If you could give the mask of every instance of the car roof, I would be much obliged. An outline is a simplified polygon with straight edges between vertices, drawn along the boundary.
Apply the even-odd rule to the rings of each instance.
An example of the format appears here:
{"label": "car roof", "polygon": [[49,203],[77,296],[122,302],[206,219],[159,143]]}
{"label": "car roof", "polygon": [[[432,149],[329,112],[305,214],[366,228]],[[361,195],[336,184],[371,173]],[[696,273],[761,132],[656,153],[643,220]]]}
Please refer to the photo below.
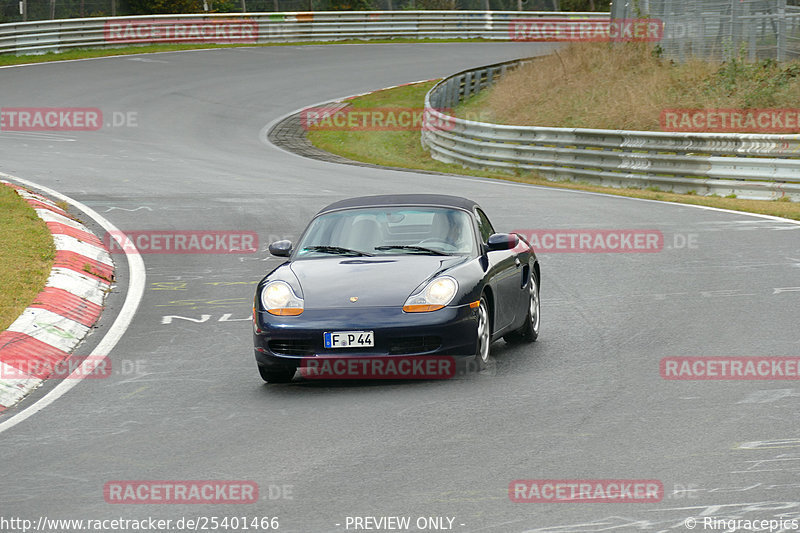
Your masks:
{"label": "car roof", "polygon": [[450,207],[471,211],[475,207],[481,207],[475,202],[466,198],[450,195],[428,194],[397,194],[393,195],[386,195],[366,196],[347,199],[333,203],[320,210],[317,215],[332,211],[361,207],[402,206]]}

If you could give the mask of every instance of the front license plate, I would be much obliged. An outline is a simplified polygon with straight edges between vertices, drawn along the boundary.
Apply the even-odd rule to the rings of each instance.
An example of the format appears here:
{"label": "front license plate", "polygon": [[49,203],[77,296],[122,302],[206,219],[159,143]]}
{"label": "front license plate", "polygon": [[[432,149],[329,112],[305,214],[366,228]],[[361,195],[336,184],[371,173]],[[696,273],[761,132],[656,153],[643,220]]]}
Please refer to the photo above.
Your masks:
{"label": "front license plate", "polygon": [[325,348],[351,348],[374,347],[374,342],[373,331],[342,331],[338,332],[324,332],[324,344]]}

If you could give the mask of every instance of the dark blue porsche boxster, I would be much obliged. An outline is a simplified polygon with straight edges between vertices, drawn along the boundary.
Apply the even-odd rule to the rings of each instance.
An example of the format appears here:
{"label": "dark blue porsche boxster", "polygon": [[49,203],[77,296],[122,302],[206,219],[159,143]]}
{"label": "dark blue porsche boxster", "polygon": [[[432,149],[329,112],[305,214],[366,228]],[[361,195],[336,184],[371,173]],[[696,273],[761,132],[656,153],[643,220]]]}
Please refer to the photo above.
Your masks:
{"label": "dark blue porsche boxster", "polygon": [[488,360],[491,341],[504,337],[508,342],[537,340],[540,316],[539,290],[541,281],[539,264],[531,246],[518,234],[496,233],[482,209],[476,202],[455,196],[406,194],[353,198],[328,205],[313,218],[295,246],[289,241],[277,241],[269,245],[270,254],[289,258],[260,281],[256,290],[253,313],[255,355],[261,376],[267,383],[288,382],[305,360],[327,356],[346,357],[410,357],[453,356],[470,358],[482,369]]}

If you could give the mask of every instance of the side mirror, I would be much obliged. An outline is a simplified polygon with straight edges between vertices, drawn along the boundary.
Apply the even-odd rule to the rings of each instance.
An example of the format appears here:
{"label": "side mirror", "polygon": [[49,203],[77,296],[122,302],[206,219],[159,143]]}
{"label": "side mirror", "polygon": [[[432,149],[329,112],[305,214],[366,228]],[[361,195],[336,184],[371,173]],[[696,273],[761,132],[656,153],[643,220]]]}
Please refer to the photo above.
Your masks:
{"label": "side mirror", "polygon": [[288,240],[281,240],[271,243],[268,248],[271,255],[282,257],[287,257],[291,254],[292,248],[292,242]]}
{"label": "side mirror", "polygon": [[519,238],[517,234],[497,233],[490,236],[487,242],[488,251],[507,250],[511,250],[517,246],[519,242]]}

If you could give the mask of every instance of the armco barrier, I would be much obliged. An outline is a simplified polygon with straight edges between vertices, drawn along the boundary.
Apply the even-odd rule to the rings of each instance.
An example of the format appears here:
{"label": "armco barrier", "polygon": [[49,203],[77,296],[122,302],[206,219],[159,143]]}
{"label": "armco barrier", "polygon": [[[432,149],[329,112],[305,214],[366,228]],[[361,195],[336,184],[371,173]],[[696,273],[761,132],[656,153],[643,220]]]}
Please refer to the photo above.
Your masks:
{"label": "armco barrier", "polygon": [[520,126],[492,124],[461,119],[436,111],[455,107],[466,98],[490,85],[508,70],[516,67],[522,62],[514,61],[461,72],[444,79],[430,90],[425,99],[426,126],[421,133],[422,143],[435,159],[468,167],[511,171],[533,170],[550,179],[566,179],[586,181],[618,187],[656,187],[677,192],[695,191],[699,194],[737,195],[742,198],[775,199],[787,196],[793,200],[800,200],[800,135],[741,134],[731,133],[680,133]]}
{"label": "armco barrier", "polygon": [[[512,21],[521,19],[536,20],[573,20],[577,23],[589,20],[609,20],[609,13],[520,12],[450,11],[339,11],[333,12],[279,13],[240,13],[185,15],[154,15],[127,17],[70,19],[4,24],[0,24],[0,53],[32,54],[61,51],[76,48],[103,48],[125,45],[124,35],[140,44],[159,42],[184,42],[261,43],[356,39],[416,38],[481,38],[499,40],[511,40]],[[203,34],[196,26],[221,26],[220,35]],[[226,31],[223,27],[236,28],[242,24],[251,25],[254,31]],[[155,37],[146,24],[152,27],[168,28],[168,32]],[[111,24],[124,25],[123,29],[111,29]]]}

